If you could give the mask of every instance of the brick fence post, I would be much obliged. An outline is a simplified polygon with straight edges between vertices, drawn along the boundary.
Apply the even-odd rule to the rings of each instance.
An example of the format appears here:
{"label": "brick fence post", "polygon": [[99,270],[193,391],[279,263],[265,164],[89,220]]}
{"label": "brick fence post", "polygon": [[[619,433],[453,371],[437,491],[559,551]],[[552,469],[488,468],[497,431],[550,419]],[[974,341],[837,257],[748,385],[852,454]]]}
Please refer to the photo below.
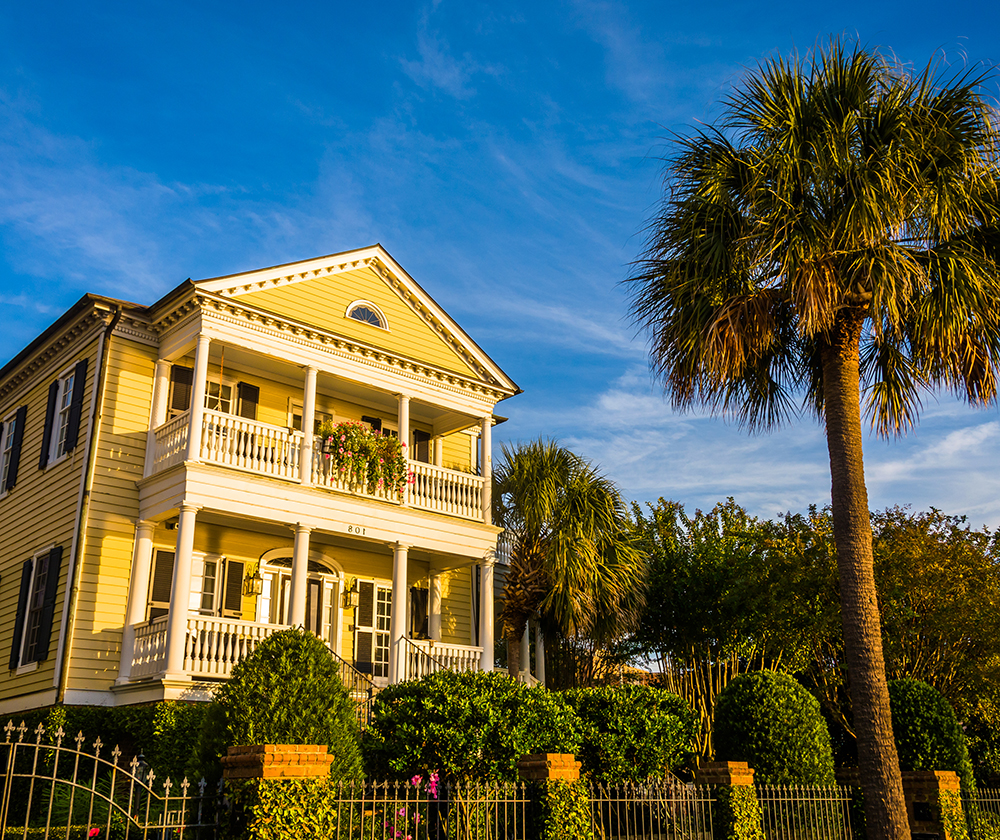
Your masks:
{"label": "brick fence post", "polygon": [[556,754],[547,753],[526,755],[516,762],[520,781],[530,783],[536,792],[538,806],[535,820],[538,838],[544,840],[594,840],[594,829],[588,786],[580,778],[581,763],[571,754]]}
{"label": "brick fence post", "polygon": [[716,836],[723,840],[764,840],[761,810],[753,783],[754,770],[745,762],[714,762],[700,765],[696,772],[696,784],[709,785],[715,788],[716,806],[714,810],[713,828],[717,828],[719,832]]}
{"label": "brick fence post", "polygon": [[913,840],[965,840],[968,835],[961,797],[960,780],[954,771],[903,771],[902,776],[904,796],[911,833]]}

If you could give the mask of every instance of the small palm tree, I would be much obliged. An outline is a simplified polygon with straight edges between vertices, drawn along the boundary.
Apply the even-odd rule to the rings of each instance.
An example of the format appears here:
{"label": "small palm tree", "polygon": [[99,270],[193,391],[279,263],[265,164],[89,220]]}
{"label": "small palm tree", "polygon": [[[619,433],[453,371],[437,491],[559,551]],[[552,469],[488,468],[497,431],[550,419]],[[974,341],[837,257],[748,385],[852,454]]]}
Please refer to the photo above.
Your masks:
{"label": "small palm tree", "polygon": [[644,558],[633,545],[628,526],[626,508],[614,484],[582,458],[550,441],[540,440],[513,448],[503,447],[501,461],[494,471],[494,523],[505,529],[509,540],[509,564],[502,594],[501,621],[508,652],[508,671],[515,679],[521,670],[520,643],[530,617],[540,612],[549,624],[568,636],[592,633],[607,637],[628,626],[637,613],[644,576]]}
{"label": "small palm tree", "polygon": [[805,58],[767,60],[726,100],[720,124],[679,141],[679,151],[664,168],[668,194],[650,225],[647,246],[631,277],[632,316],[649,334],[652,365],[679,408],[700,402],[733,416],[753,430],[774,427],[796,413],[796,395],[825,422],[832,479],[832,506],[845,642],[869,832],[881,838],[909,837],[889,711],[872,558],[872,536],[862,457],[862,403],[873,428],[882,435],[898,435],[916,421],[923,389],[943,385],[974,403],[991,403],[996,397],[995,369],[1000,346],[1000,275],[997,263],[998,181],[996,128],[981,92],[982,77],[970,73],[944,80],[937,65],[914,73],[872,51],[834,41]]}

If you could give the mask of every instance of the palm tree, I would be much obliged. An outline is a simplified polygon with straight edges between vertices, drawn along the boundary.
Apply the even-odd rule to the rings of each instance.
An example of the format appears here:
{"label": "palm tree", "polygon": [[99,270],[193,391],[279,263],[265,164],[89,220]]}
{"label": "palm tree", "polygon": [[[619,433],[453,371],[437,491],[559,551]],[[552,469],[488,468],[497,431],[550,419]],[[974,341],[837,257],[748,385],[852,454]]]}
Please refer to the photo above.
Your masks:
{"label": "palm tree", "polygon": [[937,64],[915,73],[875,52],[835,41],[805,57],[764,61],[724,103],[721,122],[678,141],[679,151],[665,163],[666,198],[650,223],[646,248],[630,275],[631,315],[649,337],[651,364],[678,408],[700,403],[733,416],[752,430],[775,427],[795,415],[798,400],[825,422],[832,479],[832,504],[846,653],[870,835],[896,839],[909,836],[888,704],[872,558],[872,536],[862,457],[862,404],[875,432],[897,436],[916,421],[923,389],[944,385],[974,404],[992,403],[996,396],[995,368],[1000,345],[1000,275],[996,259],[998,208],[997,133],[980,89],[985,77],[971,73],[945,78]]}
{"label": "palm tree", "polygon": [[587,461],[553,442],[540,440],[512,448],[502,447],[502,460],[493,473],[494,523],[505,529],[510,548],[500,616],[507,645],[509,674],[516,679],[520,671],[520,640],[531,617],[539,612],[548,624],[568,636],[591,633],[607,637],[626,627],[638,611],[645,560],[633,545],[628,528],[627,509],[613,483],[598,473]]}

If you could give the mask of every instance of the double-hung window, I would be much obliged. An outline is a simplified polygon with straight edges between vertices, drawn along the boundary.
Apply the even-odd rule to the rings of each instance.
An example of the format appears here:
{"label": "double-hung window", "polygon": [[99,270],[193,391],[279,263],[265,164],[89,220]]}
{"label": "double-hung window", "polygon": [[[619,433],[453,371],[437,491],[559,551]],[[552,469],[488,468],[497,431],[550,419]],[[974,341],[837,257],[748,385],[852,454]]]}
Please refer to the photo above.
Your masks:
{"label": "double-hung window", "polygon": [[[205,386],[204,408],[226,414],[234,414],[245,419],[256,420],[260,392],[259,387],[248,383],[210,377]],[[171,369],[171,386],[169,404],[169,418],[171,419],[189,410],[193,388],[193,369],[175,363]]]}
{"label": "double-hung window", "polygon": [[64,373],[50,385],[39,467],[43,469],[51,463],[56,462],[75,448],[78,440],[82,409],[87,367],[87,359],[80,361],[72,368]]}
{"label": "double-hung window", "polygon": [[14,487],[16,483],[25,424],[27,407],[23,406],[0,422],[0,496],[4,495]]}
{"label": "double-hung window", "polygon": [[62,546],[54,546],[37,553],[23,563],[22,572],[9,664],[11,670],[44,660],[48,656],[57,589],[62,557]]}

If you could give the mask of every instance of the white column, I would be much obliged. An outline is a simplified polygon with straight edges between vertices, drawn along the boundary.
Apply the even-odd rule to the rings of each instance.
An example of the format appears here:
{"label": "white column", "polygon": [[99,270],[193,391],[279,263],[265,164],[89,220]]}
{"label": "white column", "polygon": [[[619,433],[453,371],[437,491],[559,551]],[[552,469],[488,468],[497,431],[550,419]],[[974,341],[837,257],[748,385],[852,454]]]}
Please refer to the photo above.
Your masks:
{"label": "white column", "polygon": [[305,622],[308,569],[309,543],[312,527],[298,523],[294,528],[294,541],[290,587],[289,625],[293,627],[304,626]]}
{"label": "white column", "polygon": [[192,389],[191,400],[187,460],[197,462],[200,458],[200,452],[201,442],[210,345],[210,338],[203,334],[198,336],[196,345]]}
{"label": "white column", "polygon": [[481,670],[492,671],[494,664],[494,558],[491,553],[483,561],[480,566],[481,585],[480,590],[480,629],[479,640],[482,647]]}
{"label": "white column", "polygon": [[429,580],[429,611],[428,634],[431,640],[441,641],[441,618],[442,587],[441,576],[437,574],[431,573]]}
{"label": "white column", "polygon": [[540,622],[534,622],[535,630],[535,663],[536,669],[535,676],[544,687],[545,684],[545,661],[544,636]]}
{"label": "white column", "polygon": [[[397,419],[399,440],[403,447],[403,455],[408,461],[414,456],[409,451],[409,397],[402,394],[397,394],[398,408],[398,414]],[[405,492],[402,498],[402,505],[408,504],[411,490],[411,486],[408,482],[405,486]]]}
{"label": "white column", "polygon": [[168,616],[166,645],[167,649],[166,678],[183,679],[187,678],[184,669],[187,638],[187,627],[190,605],[190,591],[193,547],[197,512],[201,507],[182,502],[178,523],[170,603]]}
{"label": "white column", "polygon": [[443,467],[443,436],[436,436],[433,441],[433,464],[439,467]]}
{"label": "white column", "polygon": [[310,485],[312,481],[313,448],[314,440],[315,401],[318,370],[308,365],[305,370],[305,379],[303,397],[302,424],[303,439],[300,454],[300,482],[304,485]]}
{"label": "white column", "polygon": [[406,679],[406,655],[405,647],[407,592],[407,566],[409,546],[397,542],[394,546],[393,563],[393,573],[390,624],[390,644],[389,681],[393,684]]}
{"label": "white column", "polygon": [[525,629],[520,642],[520,671],[530,674],[530,623],[525,625]]}
{"label": "white column", "polygon": [[135,637],[135,625],[145,620],[153,549],[152,540],[155,522],[139,519],[136,526],[128,600],[123,630],[119,675],[116,682],[120,684],[129,681],[134,653]]}
{"label": "white column", "polygon": [[153,392],[151,401],[150,426],[148,431],[143,474],[145,478],[150,475],[152,471],[155,452],[155,437],[154,430],[165,422],[168,408],[170,363],[165,360],[158,360],[155,367]]}
{"label": "white column", "polygon": [[484,481],[482,500],[483,510],[483,520],[485,524],[492,524],[492,512],[491,501],[492,481],[491,477],[492,469],[491,434],[493,421],[492,414],[482,417],[481,426],[481,468]]}

